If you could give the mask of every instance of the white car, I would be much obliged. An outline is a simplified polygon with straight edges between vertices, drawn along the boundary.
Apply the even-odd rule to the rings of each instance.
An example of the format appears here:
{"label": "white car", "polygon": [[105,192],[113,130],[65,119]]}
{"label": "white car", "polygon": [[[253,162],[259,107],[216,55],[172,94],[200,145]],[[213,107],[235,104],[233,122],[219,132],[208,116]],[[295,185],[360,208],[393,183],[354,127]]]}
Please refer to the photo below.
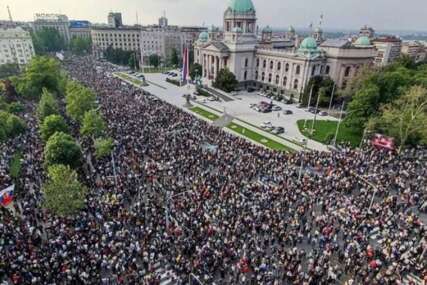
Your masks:
{"label": "white car", "polygon": [[271,122],[270,121],[266,121],[264,122],[259,126],[264,129],[271,128],[273,127]]}

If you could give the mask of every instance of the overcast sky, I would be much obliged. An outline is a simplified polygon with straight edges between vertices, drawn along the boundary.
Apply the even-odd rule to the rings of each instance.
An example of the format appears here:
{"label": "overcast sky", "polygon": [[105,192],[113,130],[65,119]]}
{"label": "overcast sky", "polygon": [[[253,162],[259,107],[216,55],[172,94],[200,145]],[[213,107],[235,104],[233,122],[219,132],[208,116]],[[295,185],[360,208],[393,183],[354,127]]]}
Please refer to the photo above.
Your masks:
{"label": "overcast sky", "polygon": [[[297,27],[308,27],[311,21],[317,25],[321,12],[325,18],[324,28],[356,29],[365,24],[371,25],[378,30],[412,30],[427,31],[427,0],[286,0],[253,0],[257,11],[258,23],[261,27],[268,24],[274,27],[286,27],[291,24]],[[34,13],[40,12],[45,13],[63,13],[68,15],[70,19],[85,19],[98,23],[106,22],[106,18],[109,11],[117,11],[122,12],[125,24],[136,24],[136,13],[138,13],[140,24],[154,24],[165,9],[170,24],[183,25],[218,25],[222,24],[222,14],[227,6],[228,0],[1,0],[0,5],[0,19],[8,19],[6,6],[9,5],[13,16],[15,20],[32,20]]]}

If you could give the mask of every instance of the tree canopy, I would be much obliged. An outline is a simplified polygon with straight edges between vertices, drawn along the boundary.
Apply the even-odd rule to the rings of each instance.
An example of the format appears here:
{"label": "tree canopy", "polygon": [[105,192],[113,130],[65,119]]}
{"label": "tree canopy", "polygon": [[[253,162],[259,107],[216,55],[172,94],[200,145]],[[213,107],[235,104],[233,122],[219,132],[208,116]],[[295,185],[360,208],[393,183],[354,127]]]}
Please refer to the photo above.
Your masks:
{"label": "tree canopy", "polygon": [[43,185],[42,190],[44,197],[44,202],[43,206],[57,215],[62,216],[69,216],[78,213],[85,205],[85,196],[87,192],[87,188],[78,181],[78,176],[75,170],[72,170],[69,166],[61,165],[53,165],[48,168],[48,181]]}
{"label": "tree canopy", "polygon": [[190,66],[190,76],[192,80],[195,80],[197,76],[202,76],[203,74],[203,69],[202,65],[198,64],[199,63],[195,63]]}
{"label": "tree canopy", "polygon": [[160,56],[156,54],[153,54],[149,56],[149,63],[150,65],[155,67],[156,69],[160,64]]}
{"label": "tree canopy", "polygon": [[70,48],[73,53],[77,55],[83,55],[90,54],[92,49],[92,42],[90,38],[87,38],[75,37],[71,39],[70,44]]}
{"label": "tree canopy", "polygon": [[22,119],[15,115],[7,112],[5,111],[0,111],[0,141],[17,136],[25,131],[26,127],[26,124]]}
{"label": "tree canopy", "polygon": [[50,52],[55,52],[64,50],[66,46],[65,41],[58,31],[58,30],[52,28],[45,27],[33,33],[32,32],[32,37],[34,45],[35,50],[37,54],[44,54]]}
{"label": "tree canopy", "polygon": [[[334,82],[331,78],[327,77],[317,76],[313,76],[310,80],[306,88],[305,89],[301,99],[301,103],[307,107],[312,87],[313,88],[312,92],[312,96],[310,106],[315,106],[317,101],[318,96],[320,95],[319,104],[320,107],[328,107],[330,103],[330,99],[334,88]],[[334,97],[334,102],[338,100],[335,92]]]}
{"label": "tree canopy", "polygon": [[130,65],[130,63],[137,63],[137,58],[131,59],[132,55],[135,56],[135,52],[133,51],[126,51],[119,48],[114,48],[110,46],[105,50],[104,55],[105,59],[112,63],[120,65]]}
{"label": "tree canopy", "polygon": [[95,107],[95,103],[96,99],[95,95],[92,91],[80,84],[75,82],[68,82],[66,90],[66,111],[68,116],[74,120],[78,122],[82,121],[85,113]]}
{"label": "tree canopy", "polygon": [[62,132],[56,132],[49,138],[46,144],[44,151],[44,162],[46,166],[50,166],[56,164],[61,164],[68,165],[73,168],[77,168],[81,165],[82,153],[80,147],[71,136]]}
{"label": "tree canopy", "polygon": [[69,131],[68,127],[63,117],[59,115],[52,115],[45,117],[41,125],[40,126],[40,134],[43,141],[47,142],[52,135],[57,132],[68,133]]}
{"label": "tree canopy", "polygon": [[31,99],[38,99],[42,93],[43,87],[52,92],[59,94],[63,91],[61,87],[61,82],[63,75],[61,71],[59,62],[52,58],[43,56],[39,57],[36,56],[30,61],[25,70],[20,76],[13,79],[16,90],[19,94]]}
{"label": "tree canopy", "polygon": [[111,154],[111,152],[113,149],[113,140],[110,138],[99,138],[94,141],[95,152],[96,158],[99,159],[107,156]]}
{"label": "tree canopy", "polygon": [[38,117],[41,122],[48,116],[56,114],[59,114],[59,107],[57,102],[53,95],[48,90],[44,88],[42,94],[42,95],[37,107],[37,113]]}
{"label": "tree canopy", "polygon": [[178,52],[176,48],[173,48],[171,51],[171,59],[170,59],[172,66],[178,66],[179,64],[180,59],[179,58]]}
{"label": "tree canopy", "polygon": [[97,111],[92,109],[92,110],[87,111],[84,115],[84,117],[82,122],[82,126],[80,130],[82,136],[86,136],[96,138],[101,137],[104,133],[106,129],[106,125],[104,120],[101,115]]}
{"label": "tree canopy", "polygon": [[0,67],[0,79],[9,78],[7,77],[18,75],[20,72],[19,66],[17,64],[13,64],[9,63],[10,64],[1,64]]}
{"label": "tree canopy", "polygon": [[238,82],[234,74],[226,68],[219,71],[215,81],[213,84],[214,87],[222,90],[226,92],[231,92],[235,90],[238,84]]}

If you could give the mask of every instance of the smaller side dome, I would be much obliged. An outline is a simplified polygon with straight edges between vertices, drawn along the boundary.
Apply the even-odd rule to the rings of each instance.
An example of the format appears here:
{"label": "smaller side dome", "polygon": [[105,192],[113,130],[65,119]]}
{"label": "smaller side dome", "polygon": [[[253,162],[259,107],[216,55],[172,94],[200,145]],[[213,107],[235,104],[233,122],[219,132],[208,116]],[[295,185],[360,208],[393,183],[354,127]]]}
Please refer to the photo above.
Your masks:
{"label": "smaller side dome", "polygon": [[203,42],[207,42],[209,39],[209,34],[206,32],[202,32],[201,34],[200,32],[199,39],[198,37],[199,41]]}
{"label": "smaller side dome", "polygon": [[363,36],[359,37],[356,41],[354,45],[357,46],[362,47],[371,46],[371,44],[370,39],[366,36]]}
{"label": "smaller side dome", "polygon": [[306,37],[301,44],[300,48],[306,50],[316,50],[317,48],[317,43],[315,39],[311,37]]}
{"label": "smaller side dome", "polygon": [[290,27],[289,25],[288,32],[293,33],[295,33],[295,28],[291,25]]}
{"label": "smaller side dome", "polygon": [[262,31],[262,33],[272,33],[273,31],[271,27],[270,26],[266,26]]}

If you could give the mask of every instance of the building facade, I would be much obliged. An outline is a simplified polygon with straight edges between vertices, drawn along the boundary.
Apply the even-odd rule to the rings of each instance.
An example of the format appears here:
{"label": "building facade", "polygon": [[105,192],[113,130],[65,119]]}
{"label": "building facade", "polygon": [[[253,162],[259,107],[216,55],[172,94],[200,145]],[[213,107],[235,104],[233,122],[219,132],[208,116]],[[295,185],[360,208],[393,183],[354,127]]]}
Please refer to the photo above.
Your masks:
{"label": "building facade", "polygon": [[375,58],[375,64],[378,66],[385,66],[392,63],[401,56],[401,49],[402,43],[401,39],[393,36],[387,36],[385,37],[381,37],[375,38],[372,42],[377,50],[377,54]]}
{"label": "building facade", "polygon": [[56,14],[36,14],[35,16],[35,20],[33,23],[33,28],[36,32],[45,28],[51,28],[57,30],[67,44],[69,43],[71,38],[70,31],[70,23],[67,16],[66,15]]}
{"label": "building facade", "polygon": [[17,64],[21,66],[27,64],[35,54],[33,43],[31,38],[30,33],[24,30],[20,27],[13,28],[0,28],[0,64]]}
{"label": "building facade", "polygon": [[108,15],[108,25],[111,27],[117,28],[123,26],[122,15],[121,13],[115,12],[110,12]]}
{"label": "building facade", "polygon": [[102,57],[106,49],[110,47],[117,49],[121,49],[127,51],[134,51],[139,54],[141,51],[141,44],[140,40],[141,34],[141,28],[137,26],[133,27],[122,26],[118,28],[115,28],[107,26],[96,25],[92,25],[91,30],[92,45],[93,49],[93,54],[98,57]]}
{"label": "building facade", "polygon": [[224,13],[224,36],[223,40],[212,39],[209,34],[205,32],[201,33],[195,45],[195,62],[202,65],[203,77],[207,82],[214,80],[221,69],[228,68],[236,77],[242,88],[254,87],[266,89],[279,94],[293,95],[297,97],[303,92],[310,79],[315,76],[329,76],[336,83],[339,88],[345,88],[349,80],[356,75],[361,66],[372,64],[375,54],[375,50],[368,37],[360,37],[355,43],[348,40],[332,41],[324,41],[322,29],[314,29],[314,36],[305,38],[301,43],[293,28],[289,29],[284,38],[274,40],[271,28],[267,27],[263,29],[261,38],[257,38],[256,11],[251,0],[232,0]]}
{"label": "building facade", "polygon": [[423,44],[421,42],[415,41],[409,41],[407,42],[403,42],[401,48],[401,53],[408,56],[412,59],[417,63],[425,61],[427,58],[427,47]]}
{"label": "building facade", "polygon": [[70,35],[71,39],[75,38],[90,39],[91,37],[91,25],[89,21],[73,20],[71,20],[69,29],[70,31]]}

